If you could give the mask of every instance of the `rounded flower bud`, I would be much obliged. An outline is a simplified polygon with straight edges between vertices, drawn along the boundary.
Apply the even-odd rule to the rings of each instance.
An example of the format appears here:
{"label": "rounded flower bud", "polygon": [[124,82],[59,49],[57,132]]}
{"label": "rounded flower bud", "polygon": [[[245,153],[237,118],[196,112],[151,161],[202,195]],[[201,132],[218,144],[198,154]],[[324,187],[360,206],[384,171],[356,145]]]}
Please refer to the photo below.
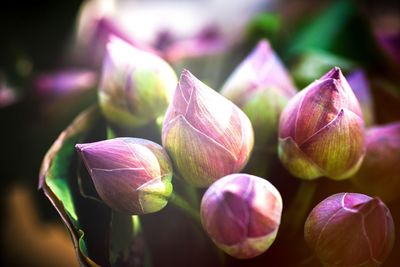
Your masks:
{"label": "rounded flower bud", "polygon": [[76,148],[84,162],[87,169],[92,179],[97,192],[103,201],[114,210],[130,214],[144,214],[158,211],[166,205],[172,192],[172,187],[171,180],[173,172],[171,163],[167,154],[161,146],[153,142],[144,139],[134,138],[117,138],[108,140],[84,144],[77,144]]}
{"label": "rounded flower bud", "polygon": [[353,183],[364,192],[371,195],[375,195],[388,202],[400,198],[400,130],[400,122],[372,128],[367,131],[366,140],[366,146],[367,148],[366,155],[360,168],[352,178]]}
{"label": "rounded flower bud", "polygon": [[248,161],[254,142],[253,130],[250,122],[246,115],[236,106],[231,102],[204,84],[196,78],[188,71],[184,70],[182,74],[173,99],[167,111],[162,130],[162,139],[163,145],[167,150],[182,178],[194,186],[206,187],[216,180],[226,175],[240,171]]}
{"label": "rounded flower bud", "polygon": [[259,177],[246,174],[232,174],[222,178],[211,185],[203,196],[201,204],[201,220],[204,228],[216,245],[228,254],[234,257],[243,259],[250,258],[260,255],[268,249],[274,241],[277,234],[280,223],[282,210],[282,200],[279,192],[271,183]]}
{"label": "rounded flower bud", "polygon": [[157,56],[148,52],[142,51],[119,39],[113,36],[107,46],[107,54],[104,62],[99,92],[99,101],[104,115],[110,122],[123,127],[132,128],[142,126],[164,114],[167,108],[176,86],[177,82],[177,78],[173,69],[163,60]]}
{"label": "rounded flower bud", "polygon": [[307,219],[305,225],[305,239],[310,247],[325,266],[344,267],[350,266],[367,267],[380,266],[391,252],[394,242],[394,226],[392,217],[390,211],[380,199],[367,196],[362,194],[352,193],[338,193],[327,198],[320,203],[312,210]]}
{"label": "rounded flower bud", "polygon": [[279,156],[282,162],[293,175],[306,179],[313,179],[324,176],[337,180],[348,178],[358,170],[365,153],[364,124],[359,104],[355,96],[341,72],[339,68],[334,68],[321,78],[310,85],[291,99],[281,115],[279,129]]}
{"label": "rounded flower bud", "polygon": [[261,144],[268,143],[272,138],[276,139],[279,117],[284,107],[287,103],[296,93],[296,89],[292,82],[288,73],[278,57],[272,49],[268,41],[262,40],[246,59],[237,67],[222,87],[221,94],[233,102],[244,111],[249,118],[253,125],[256,138],[256,143]]}

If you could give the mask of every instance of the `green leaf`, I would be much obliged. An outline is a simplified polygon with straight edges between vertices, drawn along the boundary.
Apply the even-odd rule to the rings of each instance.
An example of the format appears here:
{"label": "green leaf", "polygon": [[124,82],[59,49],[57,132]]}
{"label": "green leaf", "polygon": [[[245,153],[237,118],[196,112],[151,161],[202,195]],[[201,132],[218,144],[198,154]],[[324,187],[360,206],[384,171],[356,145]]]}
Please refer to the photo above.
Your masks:
{"label": "green leaf", "polygon": [[281,18],[278,14],[270,13],[263,13],[254,17],[250,22],[247,29],[248,35],[253,40],[257,41],[262,38],[268,38],[272,43],[281,28]]}
{"label": "green leaf", "polygon": [[352,1],[341,0],[339,1],[333,1],[331,5],[317,17],[313,19],[301,30],[298,33],[291,42],[291,46],[288,50],[288,55],[291,56],[299,53],[305,50],[311,49],[330,50],[334,44],[336,39],[344,29],[349,20],[354,12],[354,7]]}
{"label": "green leaf", "polygon": [[296,58],[296,61],[292,67],[291,72],[297,85],[301,88],[303,88],[315,80],[318,79],[331,69],[336,66],[341,68],[343,72],[347,72],[355,68],[357,65],[355,62],[332,53],[324,51],[318,50],[307,50]]}
{"label": "green leaf", "polygon": [[85,232],[80,228],[80,224],[78,217],[76,202],[72,191],[69,185],[69,182],[74,173],[70,171],[73,164],[74,150],[74,145],[85,137],[89,130],[99,117],[99,113],[96,107],[92,107],[85,111],[76,118],[69,127],[61,133],[45,156],[42,163],[39,179],[39,187],[49,199],[60,215],[64,223],[69,231],[81,265],[86,266],[100,266],[89,258],[86,245],[84,238]]}

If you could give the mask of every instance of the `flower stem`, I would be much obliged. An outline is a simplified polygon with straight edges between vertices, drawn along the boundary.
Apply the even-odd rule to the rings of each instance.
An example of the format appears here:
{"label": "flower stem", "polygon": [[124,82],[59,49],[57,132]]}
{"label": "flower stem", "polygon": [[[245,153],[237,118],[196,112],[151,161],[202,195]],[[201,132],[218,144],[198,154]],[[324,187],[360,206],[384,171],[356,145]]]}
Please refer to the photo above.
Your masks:
{"label": "flower stem", "polygon": [[138,215],[134,215],[131,217],[132,223],[132,227],[133,235],[135,236],[139,235],[142,231],[142,228],[140,218]]}
{"label": "flower stem", "polygon": [[172,194],[169,200],[170,202],[186,214],[188,215],[198,223],[201,224],[199,212],[194,208],[182,197],[176,193],[172,193]]}
{"label": "flower stem", "polygon": [[181,190],[187,201],[192,207],[198,208],[200,203],[199,202],[199,198],[198,193],[196,188],[184,182],[181,182],[185,180],[177,173],[174,173],[174,177],[178,178],[176,180],[177,184]]}
{"label": "flower stem", "polygon": [[298,232],[302,227],[306,218],[308,212],[312,203],[318,184],[318,180],[313,181],[302,181],[291,204],[288,209],[285,215],[285,221],[287,222],[285,226],[287,232],[291,237]]}

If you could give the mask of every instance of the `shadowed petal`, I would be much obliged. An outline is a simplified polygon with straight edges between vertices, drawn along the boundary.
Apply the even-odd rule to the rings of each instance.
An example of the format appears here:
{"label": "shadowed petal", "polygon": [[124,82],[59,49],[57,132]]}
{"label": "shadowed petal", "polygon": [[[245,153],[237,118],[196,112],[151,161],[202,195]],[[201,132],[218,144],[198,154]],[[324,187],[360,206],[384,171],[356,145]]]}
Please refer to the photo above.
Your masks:
{"label": "shadowed petal", "polygon": [[205,228],[210,230],[210,234],[215,242],[229,245],[233,245],[243,241],[243,240],[247,238],[247,223],[249,220],[249,216],[247,204],[243,202],[240,196],[236,193],[229,191],[221,193],[216,191],[213,195],[208,196],[207,206],[203,210],[203,223]]}
{"label": "shadowed petal", "polygon": [[305,223],[305,237],[306,241],[317,257],[327,266],[359,266],[365,267],[380,266],[387,257],[393,247],[394,239],[394,232],[393,221],[390,212],[383,202],[377,198],[372,198],[366,195],[355,193],[338,193],[327,198],[318,204],[311,212]]}
{"label": "shadowed petal", "polygon": [[[122,212],[129,213],[135,212],[137,214],[143,213],[144,211],[140,205],[138,195],[136,192],[136,188],[149,180],[149,178],[144,170],[124,170],[112,171],[109,170],[93,169],[92,176],[94,184],[98,193],[103,200],[114,209]],[[117,197],[118,201],[114,201]]]}
{"label": "shadowed petal", "polygon": [[368,129],[366,139],[366,155],[360,168],[354,175],[351,180],[356,186],[364,192],[369,194],[378,196],[383,200],[387,202],[399,199],[400,181],[400,126],[400,122],[394,123]]}
{"label": "shadowed petal", "polygon": [[306,92],[307,91],[303,90],[295,95],[289,102],[281,113],[279,125],[279,137],[281,138],[285,138],[290,137],[294,140],[296,133],[296,123],[300,107]]}
{"label": "shadowed petal", "polygon": [[277,189],[265,179],[247,174],[236,173],[225,176],[211,185],[204,195],[201,204],[201,220],[204,228],[217,246],[233,257],[245,259],[254,257],[262,253],[270,247],[276,236],[280,224],[282,209],[282,199]]}
{"label": "shadowed petal", "polygon": [[310,159],[307,155],[303,153],[291,137],[283,139],[279,139],[279,148],[278,153],[281,161],[288,169],[293,175],[300,177],[304,179],[314,179],[324,175],[323,170],[319,168],[319,166]]}

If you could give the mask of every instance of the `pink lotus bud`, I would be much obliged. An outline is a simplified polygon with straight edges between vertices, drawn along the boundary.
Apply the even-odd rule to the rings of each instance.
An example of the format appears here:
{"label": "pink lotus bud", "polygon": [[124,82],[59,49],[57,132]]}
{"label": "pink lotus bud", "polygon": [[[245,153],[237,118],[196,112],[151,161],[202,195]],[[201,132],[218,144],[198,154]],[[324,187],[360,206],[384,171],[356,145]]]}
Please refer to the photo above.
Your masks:
{"label": "pink lotus bud", "polygon": [[400,184],[400,122],[384,126],[372,128],[367,131],[366,142],[367,152],[366,150],[366,155],[360,168],[352,178],[353,183],[364,192],[371,195],[376,195],[388,202],[400,198]]}
{"label": "pink lotus bud", "polygon": [[343,267],[352,266],[367,267],[380,266],[391,252],[394,242],[394,226],[392,217],[390,211],[380,199],[367,196],[362,194],[352,193],[338,193],[327,198],[320,203],[312,210],[305,223],[305,239],[310,247],[325,266]]}
{"label": "pink lotus bud", "polygon": [[349,84],[353,91],[360,104],[362,110],[363,116],[366,126],[372,125],[374,121],[374,108],[371,94],[370,89],[367,78],[363,70],[356,70],[348,75],[347,79]]}
{"label": "pink lotus bud", "polygon": [[293,84],[289,75],[278,57],[272,49],[268,41],[262,40],[246,59],[237,67],[222,87],[221,94],[225,96],[239,106],[248,116],[253,125],[256,137],[256,143],[265,143],[274,136],[276,139],[279,118],[280,114],[290,98],[294,96],[297,90]]}
{"label": "pink lotus bud", "polygon": [[216,180],[228,174],[240,171],[248,161],[253,145],[253,132],[251,124],[246,115],[235,105],[197,79],[188,71],[184,70],[179,81],[173,100],[169,107],[163,124],[162,137],[163,146],[167,149],[181,177],[192,185],[204,187],[209,185]]}
{"label": "pink lotus bud", "polygon": [[266,251],[271,245],[275,239],[280,224],[282,209],[282,200],[279,192],[271,183],[259,177],[246,174],[232,174],[222,178],[211,185],[204,195],[201,204],[201,219],[204,228],[216,245],[231,256],[242,259],[255,257]]}
{"label": "pink lotus bud", "polygon": [[291,99],[281,115],[279,130],[279,155],[282,162],[293,175],[306,179],[313,179],[324,176],[337,180],[348,178],[359,168],[365,153],[364,124],[359,103],[339,68],[334,68],[321,78],[310,85]]}
{"label": "pink lotus bud", "polygon": [[107,45],[107,55],[103,66],[103,70],[99,94],[100,105],[105,116],[109,121],[117,125],[130,128],[142,126],[152,120],[164,114],[171,99],[177,83],[177,78],[174,71],[164,60],[153,54],[140,50],[121,40],[113,37]]}
{"label": "pink lotus bud", "polygon": [[169,197],[172,192],[172,186],[171,182],[172,174],[172,166],[168,156],[164,149],[159,145],[155,143],[144,139],[134,138],[116,138],[108,140],[85,144],[77,144],[76,148],[84,162],[99,195],[104,202],[112,208],[125,213],[134,214],[144,214],[158,211],[166,205]]}

